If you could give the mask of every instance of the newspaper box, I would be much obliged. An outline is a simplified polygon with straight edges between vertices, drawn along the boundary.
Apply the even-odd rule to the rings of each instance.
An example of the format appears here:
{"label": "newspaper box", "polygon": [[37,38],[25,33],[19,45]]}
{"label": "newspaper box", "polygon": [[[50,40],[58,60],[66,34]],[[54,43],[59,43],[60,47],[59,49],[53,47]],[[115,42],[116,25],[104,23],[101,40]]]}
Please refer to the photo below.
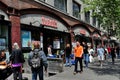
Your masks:
{"label": "newspaper box", "polygon": [[48,60],[48,73],[58,73],[63,72],[63,59],[61,58],[47,58]]}

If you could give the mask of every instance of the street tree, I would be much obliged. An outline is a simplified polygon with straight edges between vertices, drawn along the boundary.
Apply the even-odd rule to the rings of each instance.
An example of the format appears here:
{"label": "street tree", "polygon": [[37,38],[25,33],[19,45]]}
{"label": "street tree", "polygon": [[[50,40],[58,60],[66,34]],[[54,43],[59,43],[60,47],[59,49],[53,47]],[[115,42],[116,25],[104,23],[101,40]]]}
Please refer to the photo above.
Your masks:
{"label": "street tree", "polygon": [[102,27],[108,30],[109,29],[113,30],[111,31],[116,31],[116,35],[117,33],[119,36],[120,30],[120,0],[82,0],[86,6],[85,5],[84,11],[87,12],[85,11],[93,10],[92,16],[96,17],[97,19],[100,23]]}

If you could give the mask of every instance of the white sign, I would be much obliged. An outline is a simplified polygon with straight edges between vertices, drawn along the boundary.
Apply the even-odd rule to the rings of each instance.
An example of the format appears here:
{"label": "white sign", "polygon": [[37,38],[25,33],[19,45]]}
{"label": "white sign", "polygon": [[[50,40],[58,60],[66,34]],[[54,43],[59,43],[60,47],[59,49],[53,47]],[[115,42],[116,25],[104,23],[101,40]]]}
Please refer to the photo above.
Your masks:
{"label": "white sign", "polygon": [[53,41],[53,48],[56,49],[60,49],[60,41],[56,40],[58,41]]}

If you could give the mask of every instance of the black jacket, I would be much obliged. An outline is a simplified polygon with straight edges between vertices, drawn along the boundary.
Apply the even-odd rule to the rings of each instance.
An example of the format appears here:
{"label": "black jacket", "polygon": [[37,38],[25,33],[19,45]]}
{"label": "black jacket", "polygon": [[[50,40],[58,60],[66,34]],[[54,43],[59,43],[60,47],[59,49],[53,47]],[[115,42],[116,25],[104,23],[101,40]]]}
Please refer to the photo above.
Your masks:
{"label": "black jacket", "polygon": [[10,59],[12,62],[12,64],[21,63],[25,62],[24,57],[21,50],[19,49],[14,49],[12,52]]}

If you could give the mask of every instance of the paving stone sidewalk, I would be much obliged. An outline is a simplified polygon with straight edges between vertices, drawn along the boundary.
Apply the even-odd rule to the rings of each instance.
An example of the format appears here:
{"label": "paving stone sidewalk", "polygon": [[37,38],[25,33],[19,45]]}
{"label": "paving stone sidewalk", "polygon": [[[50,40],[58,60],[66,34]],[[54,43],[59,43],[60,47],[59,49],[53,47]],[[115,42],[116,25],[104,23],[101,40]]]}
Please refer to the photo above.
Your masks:
{"label": "paving stone sidewalk", "polygon": [[[81,73],[77,73],[76,75],[73,75],[74,66],[70,67],[64,67],[64,72],[60,73],[56,74],[58,75],[50,76],[51,77],[44,76],[45,80],[120,80],[120,59],[117,59],[115,64],[113,65],[112,66],[110,59],[109,61],[105,61],[105,62],[102,68],[100,67],[98,62],[93,63],[89,64],[89,68],[84,68],[84,69],[83,73],[79,74]],[[28,77],[29,80],[31,80],[31,74],[23,73],[24,78],[25,77]],[[9,80],[13,80],[12,78],[12,74],[8,79]]]}

